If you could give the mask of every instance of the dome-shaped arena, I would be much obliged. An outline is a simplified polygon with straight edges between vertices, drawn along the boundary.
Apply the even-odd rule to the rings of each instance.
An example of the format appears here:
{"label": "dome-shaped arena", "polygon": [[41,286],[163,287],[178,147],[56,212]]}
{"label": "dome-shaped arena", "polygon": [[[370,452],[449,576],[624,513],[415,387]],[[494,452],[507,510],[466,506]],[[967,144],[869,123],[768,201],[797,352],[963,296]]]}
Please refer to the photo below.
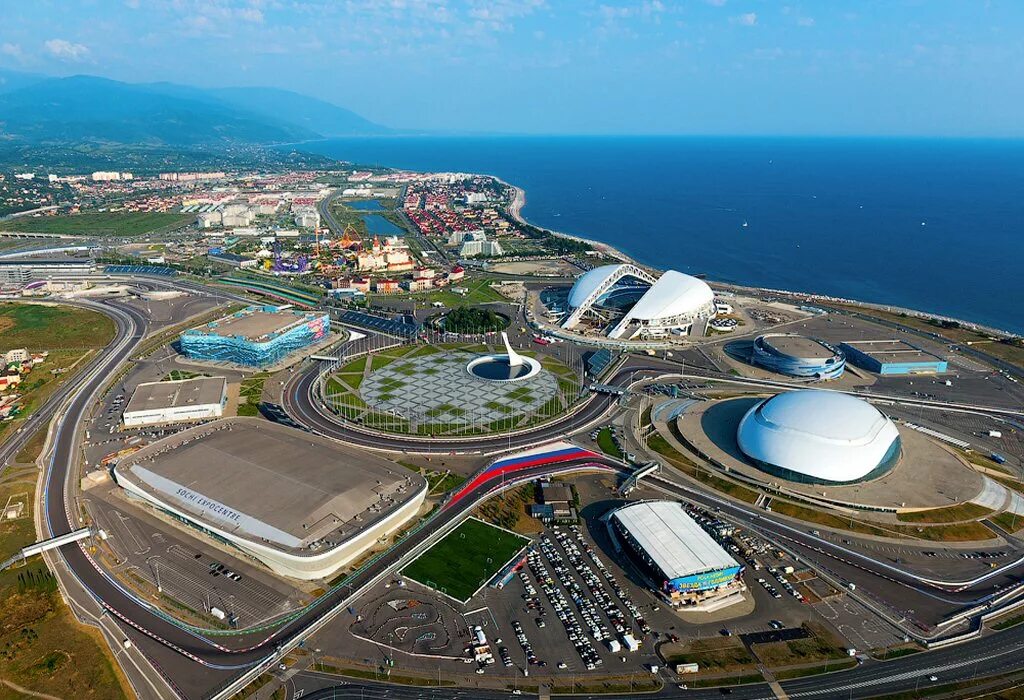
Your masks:
{"label": "dome-shaped arena", "polygon": [[687,334],[695,320],[714,316],[714,291],[703,280],[672,270],[667,271],[656,280],[646,271],[631,264],[614,264],[594,268],[578,278],[568,295],[568,305],[571,311],[563,324],[564,328],[571,329],[586,317],[607,325],[607,335],[612,338],[661,337],[672,333]]}
{"label": "dome-shaped arena", "polygon": [[894,423],[869,403],[842,393],[820,390],[799,390],[776,395],[757,404],[744,415],[738,427],[737,440],[740,450],[762,470],[786,480],[808,483],[841,484],[867,480],[880,476],[896,465],[901,453],[900,436]]}

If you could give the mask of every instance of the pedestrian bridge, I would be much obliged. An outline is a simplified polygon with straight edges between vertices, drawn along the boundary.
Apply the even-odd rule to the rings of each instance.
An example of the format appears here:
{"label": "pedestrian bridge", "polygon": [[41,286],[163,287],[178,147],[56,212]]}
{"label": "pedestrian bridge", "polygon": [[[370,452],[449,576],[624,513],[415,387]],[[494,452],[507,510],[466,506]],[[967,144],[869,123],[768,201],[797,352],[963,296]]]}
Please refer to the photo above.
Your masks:
{"label": "pedestrian bridge", "polygon": [[637,486],[640,479],[660,471],[661,465],[656,462],[650,462],[639,467],[626,479],[619,489],[620,496],[626,496]]}
{"label": "pedestrian bridge", "polygon": [[41,541],[25,547],[0,565],[0,570],[4,570],[9,567],[17,563],[37,554],[60,547],[64,545],[82,540],[92,535],[92,530],[89,528],[83,528],[78,530]]}

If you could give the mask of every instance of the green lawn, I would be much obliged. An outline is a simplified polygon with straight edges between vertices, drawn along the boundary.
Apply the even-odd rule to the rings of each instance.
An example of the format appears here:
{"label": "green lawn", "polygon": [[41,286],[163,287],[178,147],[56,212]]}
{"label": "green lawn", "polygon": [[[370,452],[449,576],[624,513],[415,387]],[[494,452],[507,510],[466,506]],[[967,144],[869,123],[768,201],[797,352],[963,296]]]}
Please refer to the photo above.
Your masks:
{"label": "green lawn", "polygon": [[477,589],[498,572],[530,540],[475,519],[471,519],[464,522],[404,569],[401,574],[413,580],[442,592],[460,601],[467,601]]}
{"label": "green lawn", "polygon": [[206,374],[177,369],[171,371],[164,377],[162,381],[178,381],[196,378],[210,376]]}
{"label": "green lawn", "polygon": [[118,237],[133,236],[168,231],[185,225],[194,220],[195,215],[167,212],[90,212],[78,214],[31,217],[24,217],[0,223],[0,230],[12,230],[22,232],[80,235],[102,235]]}
{"label": "green lawn", "polygon": [[508,301],[507,299],[491,288],[490,284],[493,280],[489,278],[481,278],[477,279],[468,279],[452,284],[453,287],[465,288],[469,291],[464,295],[456,294],[449,288],[444,288],[427,293],[414,295],[416,299],[431,302],[440,302],[449,307],[454,307],[498,301]]}
{"label": "green lawn", "polygon": [[23,408],[17,419],[0,424],[0,438],[11,431],[75,373],[71,369],[80,369],[94,352],[108,343],[115,335],[114,322],[99,312],[67,306],[10,303],[0,304],[0,350],[25,348],[32,353],[49,351],[48,357],[23,378],[19,390],[22,395],[19,402]]}
{"label": "green lawn", "polygon": [[622,452],[614,442],[611,428],[605,427],[599,432],[597,440],[599,446],[602,452],[617,459],[622,457]]}
{"label": "green lawn", "polygon": [[271,373],[266,372],[259,372],[241,381],[240,392],[240,403],[238,409],[238,415],[243,416],[254,417],[259,415],[259,411],[258,406],[261,401],[264,385]]}
{"label": "green lawn", "polygon": [[668,654],[666,660],[670,666],[688,663],[698,663],[701,673],[728,673],[755,668],[757,662],[739,638],[733,637],[725,638],[712,637],[692,640],[680,646],[679,650]]}
{"label": "green lawn", "polygon": [[115,335],[114,321],[101,313],[69,306],[44,305],[21,303],[0,304],[0,337],[3,341],[4,349],[25,347],[31,352],[59,349],[84,349],[104,347]]}
{"label": "green lawn", "polygon": [[992,513],[991,509],[969,502],[952,506],[898,514],[897,519],[903,522],[918,523],[937,523],[941,524],[979,519]]}
{"label": "green lawn", "polygon": [[1024,517],[1022,517],[1010,512],[1004,512],[992,517],[988,520],[1009,533],[1013,533],[1024,527]]}

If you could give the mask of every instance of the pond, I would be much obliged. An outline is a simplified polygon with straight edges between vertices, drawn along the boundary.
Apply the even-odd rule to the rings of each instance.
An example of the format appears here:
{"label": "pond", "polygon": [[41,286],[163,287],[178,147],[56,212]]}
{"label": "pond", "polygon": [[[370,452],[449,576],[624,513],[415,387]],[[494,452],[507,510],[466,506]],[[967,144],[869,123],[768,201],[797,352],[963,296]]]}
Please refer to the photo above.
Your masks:
{"label": "pond", "polygon": [[387,219],[377,214],[372,214],[361,217],[366,225],[368,234],[372,235],[393,236],[404,236],[404,230],[395,225]]}

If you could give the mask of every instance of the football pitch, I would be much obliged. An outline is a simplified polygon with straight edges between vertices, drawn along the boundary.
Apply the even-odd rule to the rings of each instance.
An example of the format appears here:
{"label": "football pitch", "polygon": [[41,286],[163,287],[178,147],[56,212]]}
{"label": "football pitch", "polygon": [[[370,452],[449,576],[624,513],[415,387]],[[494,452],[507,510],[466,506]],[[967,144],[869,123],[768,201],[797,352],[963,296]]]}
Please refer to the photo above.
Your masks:
{"label": "football pitch", "polygon": [[404,576],[443,593],[464,603],[488,580],[492,577],[520,550],[530,541],[526,538],[475,519],[468,519],[412,562],[401,572]]}

